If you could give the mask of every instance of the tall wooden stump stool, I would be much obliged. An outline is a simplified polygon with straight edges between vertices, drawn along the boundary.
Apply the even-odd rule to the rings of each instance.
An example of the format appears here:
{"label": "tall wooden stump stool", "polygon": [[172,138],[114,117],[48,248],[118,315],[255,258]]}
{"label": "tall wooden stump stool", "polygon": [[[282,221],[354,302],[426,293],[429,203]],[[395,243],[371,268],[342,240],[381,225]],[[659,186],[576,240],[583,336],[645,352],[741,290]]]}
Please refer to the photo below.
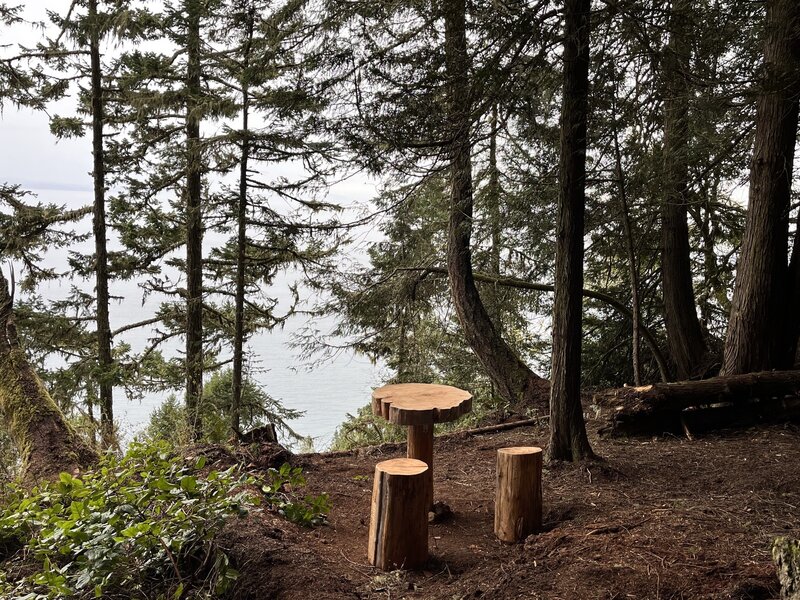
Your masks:
{"label": "tall wooden stump stool", "polygon": [[516,542],[541,529],[542,521],[542,449],[537,447],[511,447],[499,449],[497,455],[497,469],[495,519],[495,534],[501,540],[507,542]]}
{"label": "tall wooden stump stool", "polygon": [[428,475],[429,468],[423,461],[406,458],[397,458],[376,464],[371,509],[368,554],[369,563],[383,570],[398,568],[414,569],[424,564],[428,558],[428,489],[430,482]]}

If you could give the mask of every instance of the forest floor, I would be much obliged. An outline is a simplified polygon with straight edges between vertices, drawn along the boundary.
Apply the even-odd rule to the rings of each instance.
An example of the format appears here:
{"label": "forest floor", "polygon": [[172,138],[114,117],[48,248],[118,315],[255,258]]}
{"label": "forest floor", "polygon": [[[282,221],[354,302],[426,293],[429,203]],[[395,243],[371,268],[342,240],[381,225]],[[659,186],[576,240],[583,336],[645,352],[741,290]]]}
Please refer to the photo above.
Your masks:
{"label": "forest floor", "polygon": [[719,432],[691,441],[674,437],[601,439],[591,433],[601,424],[589,422],[590,440],[603,462],[545,468],[543,475],[544,531],[514,545],[501,543],[493,535],[493,520],[496,449],[521,445],[541,446],[547,443],[547,426],[521,428],[493,434],[453,436],[436,441],[434,464],[435,499],[447,503],[454,513],[448,521],[429,526],[430,561],[422,571],[385,573],[368,566],[366,555],[373,470],[377,461],[404,455],[403,447],[373,448],[342,455],[307,455],[294,460],[307,471],[309,493],[329,492],[332,505],[328,524],[314,529],[299,528],[263,511],[230,525],[221,539],[242,572],[236,588],[238,598],[392,598],[503,599],[508,598],[579,599],[776,599],[780,593],[770,554],[770,542],[778,535],[800,536],[800,429],[794,426],[769,426]]}

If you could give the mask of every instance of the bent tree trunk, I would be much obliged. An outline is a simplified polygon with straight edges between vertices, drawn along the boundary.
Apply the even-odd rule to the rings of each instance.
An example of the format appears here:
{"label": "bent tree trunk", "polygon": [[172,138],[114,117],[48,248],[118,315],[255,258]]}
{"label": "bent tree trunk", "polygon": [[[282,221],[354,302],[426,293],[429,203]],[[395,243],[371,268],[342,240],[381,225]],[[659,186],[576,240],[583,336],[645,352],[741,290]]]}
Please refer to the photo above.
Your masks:
{"label": "bent tree trunk", "polygon": [[24,481],[31,485],[43,480],[56,479],[60,473],[65,471],[74,474],[98,461],[98,454],[72,429],[30,365],[18,343],[12,312],[12,300],[5,277],[0,272],[0,407],[7,430],[19,451],[23,467],[22,475]]}
{"label": "bent tree trunk", "polygon": [[583,274],[588,97],[590,0],[566,0],[564,16],[564,80],[561,123],[560,188],[556,237],[555,281],[550,408],[550,440],[547,450],[547,460],[564,460],[577,461],[594,456],[587,437],[581,402],[582,291]]}
{"label": "bent tree trunk", "polygon": [[708,352],[697,314],[691,273],[689,233],[687,219],[689,165],[688,104],[689,94],[688,77],[690,48],[688,37],[689,0],[674,0],[670,21],[670,39],[664,57],[664,74],[666,93],[664,108],[664,161],[665,197],[662,209],[662,281],[667,337],[670,354],[674,362],[678,379],[682,380],[703,374],[708,364]]}
{"label": "bent tree trunk", "polygon": [[501,397],[514,405],[529,406],[536,403],[541,404],[542,390],[547,384],[544,380],[531,371],[502,338],[482,302],[473,277],[470,245],[473,211],[473,197],[470,149],[470,112],[467,52],[465,26],[465,0],[450,0],[444,4],[446,72],[448,83],[449,156],[451,175],[451,197],[447,255],[447,266],[451,292],[457,315],[468,343],[483,365]]}
{"label": "bent tree trunk", "polygon": [[729,375],[790,366],[794,358],[790,353],[786,337],[795,332],[794,322],[797,306],[789,303],[792,293],[787,262],[788,246],[788,229],[794,150],[798,125],[798,97],[800,93],[800,4],[795,0],[773,0],[767,3],[767,38],[765,46],[765,77],[757,105],[755,142],[750,171],[749,201],[746,226],[737,271],[728,330],[726,338],[722,374]]}

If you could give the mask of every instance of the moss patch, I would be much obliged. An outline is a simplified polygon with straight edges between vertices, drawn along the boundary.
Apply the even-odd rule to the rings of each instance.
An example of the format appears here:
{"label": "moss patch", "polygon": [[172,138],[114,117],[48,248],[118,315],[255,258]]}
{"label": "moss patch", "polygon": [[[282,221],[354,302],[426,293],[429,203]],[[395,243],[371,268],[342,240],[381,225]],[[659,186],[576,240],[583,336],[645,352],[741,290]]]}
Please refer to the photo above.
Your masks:
{"label": "moss patch", "polygon": [[97,459],[97,453],[84,442],[67,422],[62,412],[52,399],[39,378],[29,364],[22,350],[14,349],[0,356],[0,407],[9,433],[16,444],[23,462],[23,479],[34,481],[56,477],[61,471],[73,472],[94,463]]}

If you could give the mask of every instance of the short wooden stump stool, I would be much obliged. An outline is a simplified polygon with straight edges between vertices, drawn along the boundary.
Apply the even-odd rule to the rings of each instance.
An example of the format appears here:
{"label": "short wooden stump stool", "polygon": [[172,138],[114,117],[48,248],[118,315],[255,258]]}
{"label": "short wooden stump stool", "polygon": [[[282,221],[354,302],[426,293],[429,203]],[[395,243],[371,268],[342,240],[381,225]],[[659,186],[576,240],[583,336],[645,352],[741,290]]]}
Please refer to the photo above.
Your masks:
{"label": "short wooden stump stool", "polygon": [[408,426],[407,457],[424,461],[430,468],[427,475],[430,481],[428,501],[428,509],[433,506],[433,458],[434,424],[452,421],[471,411],[472,405],[472,395],[468,392],[452,386],[433,384],[406,383],[386,385],[373,391],[372,398],[373,415],[380,416],[395,424]]}
{"label": "short wooden stump stool", "polygon": [[495,513],[495,534],[501,540],[507,542],[516,542],[541,529],[542,523],[542,449],[537,447],[511,447],[498,449],[497,456],[496,498]]}
{"label": "short wooden stump stool", "polygon": [[424,461],[406,458],[399,458],[381,462],[376,465],[372,497],[368,552],[369,563],[383,570],[398,568],[414,569],[423,565],[428,560],[428,490],[430,483],[428,476],[429,467]]}

